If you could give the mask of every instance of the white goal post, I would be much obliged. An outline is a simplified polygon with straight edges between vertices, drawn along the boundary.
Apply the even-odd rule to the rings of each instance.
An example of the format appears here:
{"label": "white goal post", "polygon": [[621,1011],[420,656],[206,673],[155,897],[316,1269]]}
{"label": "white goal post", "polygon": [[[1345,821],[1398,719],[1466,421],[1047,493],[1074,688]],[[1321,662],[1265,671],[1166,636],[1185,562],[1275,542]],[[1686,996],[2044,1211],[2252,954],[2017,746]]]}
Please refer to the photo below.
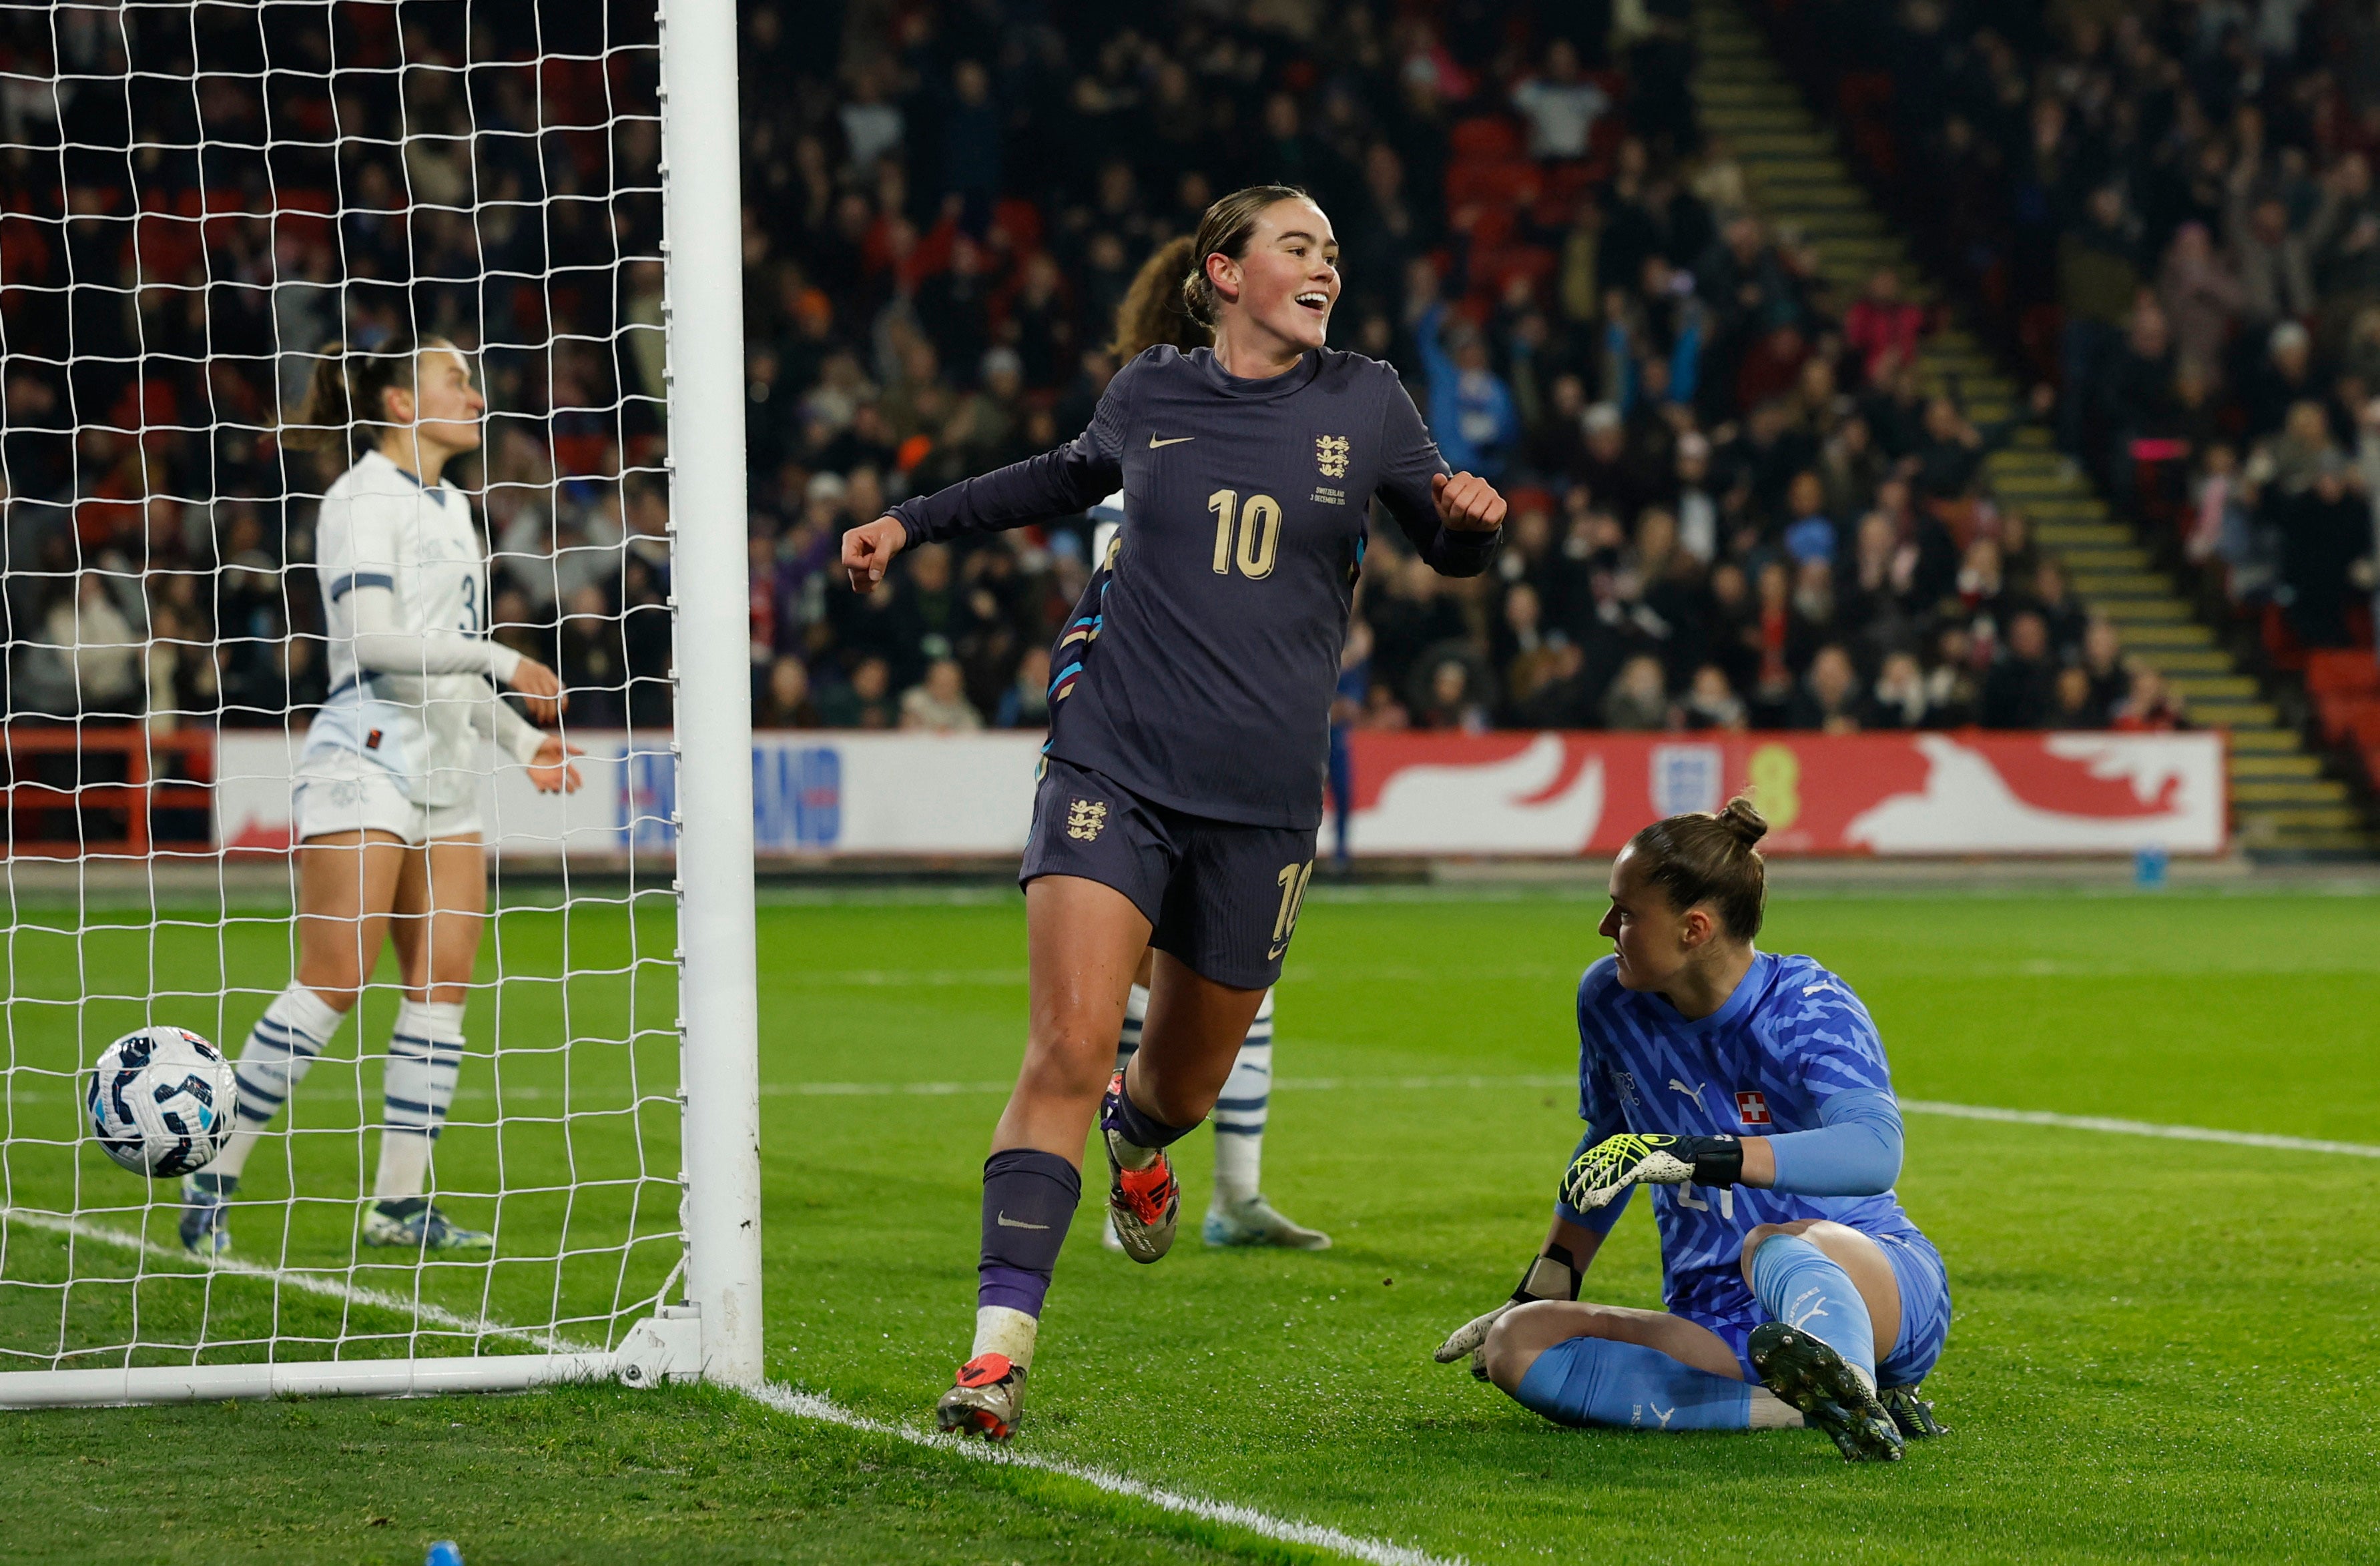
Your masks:
{"label": "white goal post", "polygon": [[[474,300],[503,287],[531,300],[544,336],[522,351],[549,381],[532,437],[556,451],[571,417],[612,439],[609,472],[540,480],[557,541],[564,502],[626,518],[632,478],[666,500],[666,517],[601,557],[633,573],[638,543],[667,589],[667,727],[628,715],[630,762],[588,783],[619,794],[622,878],[593,883],[563,855],[513,903],[499,857],[459,1095],[439,1154],[468,1172],[432,1184],[481,1211],[497,1242],[482,1257],[371,1256],[357,1248],[355,1215],[370,1190],[392,980],[376,980],[250,1165],[260,1240],[203,1259],[174,1243],[178,1184],[114,1171],[87,1144],[79,1095],[110,1036],[153,1023],[198,1027],[235,1060],[260,1008],[290,979],[292,860],[164,842],[156,822],[182,787],[173,758],[203,755],[216,715],[173,711],[160,649],[229,668],[230,611],[195,648],[169,610],[130,617],[145,708],[112,726],[82,708],[29,720],[11,682],[0,737],[0,828],[8,833],[0,924],[0,1409],[277,1396],[497,1390],[611,1378],[638,1387],[698,1377],[750,1387],[763,1378],[739,134],[735,0],[662,0],[652,30],[578,54],[539,41],[512,92],[528,94],[530,165],[551,164],[555,128],[618,144],[629,122],[658,134],[659,311],[667,385],[649,472],[627,451],[628,380],[574,407],[555,368],[570,351],[625,365],[639,351],[613,302],[586,307],[609,323],[568,346],[558,240],[534,273],[468,278]],[[76,400],[87,351],[68,326],[66,355],[8,338],[23,310],[0,322],[0,366],[12,404],[51,396],[68,473],[50,511],[67,519],[38,569],[19,540],[36,495],[5,467],[26,408],[11,406],[0,440],[8,672],[56,652],[73,698],[86,694],[91,636],[56,645],[18,603],[46,592],[54,625],[88,625],[77,593],[158,603],[152,551],[103,559],[88,524],[96,452],[134,449],[164,429],[216,448],[293,422],[285,310],[293,284],[345,294],[349,222],[385,223],[388,210],[342,191],[330,212],[247,209],[273,237],[246,254],[266,278],[280,413],[249,416],[212,397],[243,373],[215,362],[210,300],[249,285],[219,273],[212,148],[143,143],[141,94],[184,94],[207,127],[205,67],[150,78],[126,28],[197,31],[207,0],[150,0],[82,11],[0,1],[19,45],[0,74],[0,152],[56,176],[58,214],[16,205],[0,169],[0,300],[74,315],[103,297],[139,337],[134,429]],[[443,91],[454,126],[358,131],[342,87],[323,86],[334,160],[355,140],[385,167],[416,172],[414,140],[443,137],[469,188],[459,197],[406,179],[401,220],[489,257],[495,208],[481,166],[470,43]],[[324,75],[393,70],[398,119],[407,112],[413,30],[394,0],[305,0],[255,28],[319,16]],[[152,294],[181,287],[210,334],[176,370],[208,399],[167,413],[150,399]],[[186,153],[200,173],[188,285],[153,279],[143,260],[174,215],[140,184]],[[86,193],[68,168],[96,95],[122,94],[129,196]],[[136,450],[119,463],[152,532],[158,514],[226,516],[225,492],[181,492]],[[337,239],[337,275],[292,276],[278,224],[323,216]],[[124,280],[74,270],[101,250],[73,226],[103,198],[124,204]],[[395,64],[342,61],[333,34],[365,14],[398,42]],[[265,183],[280,177],[275,62],[254,72]],[[599,122],[572,121],[544,99],[555,60],[601,105]],[[47,799],[67,813],[66,848],[20,845],[20,818]],[[263,648],[290,693],[276,733],[304,740],[298,652]],[[639,257],[619,251],[583,293],[617,302]],[[654,196],[649,180],[612,178],[599,232],[616,237],[623,196]],[[201,589],[223,602],[243,563],[219,542]],[[282,564],[281,604],[319,592],[293,545]],[[465,486],[498,554],[492,476]],[[253,908],[258,863],[279,866],[281,905]],[[514,23],[541,28],[572,1],[522,0]],[[49,226],[30,249],[10,245],[15,220]],[[493,344],[488,321],[465,314],[475,356]],[[549,601],[544,634],[565,637],[571,607]],[[101,753],[124,759],[124,779],[90,776]],[[623,594],[605,622],[615,646],[630,613]],[[47,28],[47,77],[26,70]],[[620,84],[650,79],[651,94],[631,103]],[[91,821],[123,809],[123,833]]]}

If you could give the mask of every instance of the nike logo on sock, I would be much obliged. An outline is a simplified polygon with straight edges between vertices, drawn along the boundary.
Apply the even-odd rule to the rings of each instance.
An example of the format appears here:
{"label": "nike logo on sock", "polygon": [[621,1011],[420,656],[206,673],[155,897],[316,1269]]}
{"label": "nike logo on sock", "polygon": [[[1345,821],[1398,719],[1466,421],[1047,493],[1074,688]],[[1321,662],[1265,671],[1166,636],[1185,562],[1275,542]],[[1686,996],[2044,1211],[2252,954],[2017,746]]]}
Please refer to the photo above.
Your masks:
{"label": "nike logo on sock", "polygon": [[1001,1226],[1029,1230],[1047,1231],[1050,1225],[1026,1222],[1009,1219],[1002,1211],[997,1214],[997,1223]]}
{"label": "nike logo on sock", "polygon": [[1181,437],[1160,439],[1152,432],[1149,443],[1149,449],[1156,449],[1175,443],[1181,443],[1196,439],[1194,437]]}

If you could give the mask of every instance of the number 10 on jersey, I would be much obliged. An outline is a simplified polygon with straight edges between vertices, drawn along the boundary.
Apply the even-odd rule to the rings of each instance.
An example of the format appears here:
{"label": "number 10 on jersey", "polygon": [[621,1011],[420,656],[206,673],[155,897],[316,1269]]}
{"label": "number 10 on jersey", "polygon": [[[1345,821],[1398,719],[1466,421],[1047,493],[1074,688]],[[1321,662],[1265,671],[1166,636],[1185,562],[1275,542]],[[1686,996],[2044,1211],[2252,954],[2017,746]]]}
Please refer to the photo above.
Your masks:
{"label": "number 10 on jersey", "polygon": [[1275,565],[1281,531],[1281,511],[1279,503],[1269,495],[1252,494],[1242,506],[1236,491],[1220,488],[1208,496],[1208,508],[1218,516],[1212,568],[1218,575],[1229,575],[1234,564],[1242,576],[1258,580],[1270,575]]}

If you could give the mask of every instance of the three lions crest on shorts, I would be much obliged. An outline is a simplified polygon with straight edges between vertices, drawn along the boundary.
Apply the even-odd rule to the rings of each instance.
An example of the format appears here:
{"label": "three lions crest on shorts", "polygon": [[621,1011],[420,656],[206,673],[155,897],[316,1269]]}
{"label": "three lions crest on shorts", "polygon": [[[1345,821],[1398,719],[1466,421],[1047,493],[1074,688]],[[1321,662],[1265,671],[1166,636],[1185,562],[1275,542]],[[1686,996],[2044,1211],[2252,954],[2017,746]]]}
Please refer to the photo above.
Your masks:
{"label": "three lions crest on shorts", "polygon": [[1103,829],[1110,809],[1106,803],[1075,798],[1068,806],[1066,828],[1068,836],[1087,843],[1096,841]]}

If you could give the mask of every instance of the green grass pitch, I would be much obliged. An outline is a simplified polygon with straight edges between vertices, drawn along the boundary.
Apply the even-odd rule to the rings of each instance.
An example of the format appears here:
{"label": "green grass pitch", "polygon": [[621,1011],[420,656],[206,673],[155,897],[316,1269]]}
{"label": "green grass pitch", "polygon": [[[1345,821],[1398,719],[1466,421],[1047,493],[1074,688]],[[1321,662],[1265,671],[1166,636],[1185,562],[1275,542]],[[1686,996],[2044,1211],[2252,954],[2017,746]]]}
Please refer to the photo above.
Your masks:
{"label": "green grass pitch", "polygon": [[[1706,1436],[1561,1431],[1427,1356],[1445,1330],[1502,1297],[1542,1232],[1550,1182],[1575,1135],[1570,995],[1601,904],[1554,896],[1314,896],[1282,986],[1267,1186],[1287,1210],[1337,1236],[1326,1255],[1208,1253],[1192,1239],[1150,1269],[1101,1251],[1087,1208],[1053,1288],[1020,1449],[1469,1562],[1572,1557],[1880,1560],[2380,1560],[2369,1487],[2380,1463],[2380,1160],[1911,1114],[1902,1200],[1949,1259],[1957,1309],[1948,1354],[1928,1386],[1955,1433],[1889,1468],[1850,1468],[1815,1432]],[[419,1560],[428,1539],[457,1537],[473,1561],[1310,1560],[1311,1552],[1104,1494],[1079,1481],[794,1419],[722,1391],[581,1390],[522,1396],[0,1414],[11,1560]],[[2380,904],[2317,895],[1780,898],[1762,945],[1814,953],[1853,983],[1879,1019],[1903,1098],[2380,1142]],[[1021,904],[1006,894],[953,901],[858,897],[763,907],[760,936],[769,1375],[882,1421],[917,1426],[967,1346],[981,1150],[1016,1056],[1024,1002]],[[420,1280],[433,1304],[600,1341],[667,1271],[675,1123],[665,912],[630,925],[618,906],[504,917],[504,1130],[458,1124],[440,1147],[443,1182],[558,1188],[572,1166],[599,1185],[574,1207],[532,1192],[505,1212],[507,1262]],[[237,1039],[286,962],[272,925],[49,936],[19,927],[11,953],[7,1202],[135,1204],[142,1187],[84,1149],[42,1145],[73,1112],[48,1070],[136,1009],[48,1004],[88,989],[187,991],[155,1013]],[[165,1277],[59,1291],[65,1240],[12,1223],[0,1267],[0,1349],[195,1326],[234,1341],[271,1315],[264,1284]],[[254,1191],[323,1198],[243,1217],[242,1254],[311,1265],[345,1257],[376,1068],[327,1062],[306,1086],[298,1153],[259,1156]],[[1589,1298],[1658,1305],[1654,1232],[1641,1208],[1626,1217],[1588,1279]],[[1182,1158],[1192,1221],[1207,1193],[1212,1137],[1199,1132]],[[397,1351],[402,1317],[351,1308],[366,1354]],[[284,1331],[327,1333],[339,1309],[284,1295]],[[130,1271],[131,1253],[79,1246],[77,1277]],[[167,1209],[102,1216],[170,1241]],[[261,992],[214,1008],[226,976]],[[410,1293],[408,1269],[358,1281]],[[465,1090],[496,1086],[475,1058]]]}

